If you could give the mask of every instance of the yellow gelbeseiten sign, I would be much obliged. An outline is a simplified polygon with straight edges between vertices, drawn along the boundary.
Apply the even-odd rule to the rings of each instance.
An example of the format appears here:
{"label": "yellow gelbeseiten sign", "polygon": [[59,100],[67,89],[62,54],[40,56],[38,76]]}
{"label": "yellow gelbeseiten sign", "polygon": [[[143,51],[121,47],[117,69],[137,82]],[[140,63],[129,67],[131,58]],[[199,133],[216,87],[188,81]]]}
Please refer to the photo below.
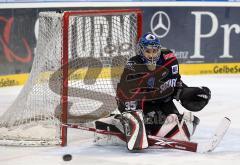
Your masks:
{"label": "yellow gelbeseiten sign", "polygon": [[[180,74],[183,75],[195,75],[216,74],[240,74],[240,63],[210,63],[208,64],[180,64],[179,66]],[[98,75],[94,75],[93,73],[95,73],[96,69],[99,71],[98,67],[93,69],[90,69],[89,73],[87,75],[87,69],[79,69],[74,71],[73,70],[71,75],[69,76],[69,80],[81,80],[87,77],[88,78],[104,78],[108,79],[112,77],[118,77],[121,75],[122,71],[123,68],[115,68],[111,70],[109,69],[111,68],[104,68],[100,69],[100,71]],[[4,87],[20,85],[24,85],[26,82],[29,76],[29,74],[25,73],[27,74],[22,74],[8,75],[0,76],[0,87]],[[41,82],[41,80],[45,80],[48,79],[51,74],[50,72],[45,72],[47,73],[42,73],[40,77],[38,77],[39,82]]]}

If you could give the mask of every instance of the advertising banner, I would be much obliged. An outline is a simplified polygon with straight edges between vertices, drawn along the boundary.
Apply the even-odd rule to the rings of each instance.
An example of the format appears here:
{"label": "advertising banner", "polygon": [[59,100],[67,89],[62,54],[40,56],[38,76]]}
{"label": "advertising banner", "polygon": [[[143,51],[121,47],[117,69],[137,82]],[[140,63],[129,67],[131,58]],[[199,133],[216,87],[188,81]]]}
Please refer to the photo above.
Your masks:
{"label": "advertising banner", "polygon": [[221,7],[174,7],[176,8],[168,7],[162,8],[158,7],[156,8],[144,8],[144,31],[147,32],[149,31],[160,37],[163,45],[173,50],[181,63],[211,63],[240,62],[240,52],[239,48],[240,38],[240,23],[238,18],[240,17],[239,8]]}
{"label": "advertising banner", "polygon": [[[206,71],[198,71],[197,74],[212,73],[240,73],[238,63],[240,63],[240,51],[239,47],[240,39],[240,16],[239,7],[141,7],[144,13],[143,22],[143,32],[152,32],[160,38],[162,46],[166,47],[174,51],[180,63],[186,67],[191,67],[187,64],[227,64],[232,64],[233,66],[219,66],[213,70],[212,66]],[[56,10],[56,8],[48,9],[44,8],[38,9],[27,9],[0,9],[0,75],[4,75],[24,73],[28,73],[30,72],[37,40],[38,22],[38,13],[42,11]],[[84,10],[90,8],[74,8],[74,10]],[[186,72],[187,75],[192,73]],[[205,67],[197,67],[201,69]],[[71,10],[69,9],[61,9],[64,10]]]}

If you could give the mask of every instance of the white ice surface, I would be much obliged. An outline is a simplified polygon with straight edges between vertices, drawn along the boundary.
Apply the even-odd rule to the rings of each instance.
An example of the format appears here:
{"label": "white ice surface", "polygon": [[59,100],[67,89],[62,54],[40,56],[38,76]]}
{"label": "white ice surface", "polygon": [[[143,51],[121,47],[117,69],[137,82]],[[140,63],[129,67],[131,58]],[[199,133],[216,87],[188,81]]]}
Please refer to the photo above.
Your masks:
{"label": "white ice surface", "polygon": [[[88,165],[92,164],[101,165],[173,165],[215,165],[240,165],[240,75],[212,75],[210,76],[183,76],[182,78],[184,82],[190,86],[208,86],[212,92],[212,98],[207,106],[201,112],[195,113],[201,120],[200,124],[197,129],[194,136],[193,141],[202,141],[206,138],[209,138],[223,116],[228,116],[232,121],[232,123],[229,130],[223,140],[214,152],[205,154],[197,153],[192,153],[184,151],[165,149],[150,149],[136,153],[130,153],[124,146],[95,146],[92,142],[92,140],[87,138],[77,130],[69,129],[69,142],[67,147],[12,147],[0,146],[0,165],[72,165]],[[3,113],[15,98],[22,87],[12,87],[10,88],[0,88],[0,115]],[[68,153],[73,154],[73,159],[67,163],[62,160],[62,155]],[[182,112],[184,110],[178,103],[177,105]]]}

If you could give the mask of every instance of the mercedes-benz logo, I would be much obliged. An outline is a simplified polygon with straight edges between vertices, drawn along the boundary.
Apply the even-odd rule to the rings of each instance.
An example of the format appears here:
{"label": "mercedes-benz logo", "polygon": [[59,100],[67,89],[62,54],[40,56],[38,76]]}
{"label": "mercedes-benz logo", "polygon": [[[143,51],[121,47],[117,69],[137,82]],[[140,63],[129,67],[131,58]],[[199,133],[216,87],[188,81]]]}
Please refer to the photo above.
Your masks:
{"label": "mercedes-benz logo", "polygon": [[169,17],[166,13],[162,11],[159,11],[157,12],[152,16],[151,21],[150,27],[153,34],[159,37],[160,38],[161,38],[165,37],[168,33],[170,29],[170,25],[171,23]]}

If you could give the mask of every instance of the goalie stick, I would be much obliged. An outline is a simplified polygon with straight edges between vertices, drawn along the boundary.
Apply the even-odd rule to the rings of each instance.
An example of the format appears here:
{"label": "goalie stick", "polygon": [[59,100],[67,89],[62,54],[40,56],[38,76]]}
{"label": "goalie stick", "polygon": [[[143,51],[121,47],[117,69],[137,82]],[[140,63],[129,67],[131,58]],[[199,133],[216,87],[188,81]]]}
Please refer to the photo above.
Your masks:
{"label": "goalie stick", "polygon": [[[148,135],[148,139],[150,147],[151,148],[168,148],[182,150],[193,152],[201,152],[199,153],[211,152],[217,147],[226,133],[230,125],[231,121],[228,117],[224,117],[221,121],[216,130],[211,138],[206,141],[208,142],[202,143],[190,142],[186,141],[176,140],[168,138],[164,138],[155,136]],[[87,127],[75,124],[62,124],[62,126],[66,127],[79,129],[84,130],[106,135],[111,135],[116,136],[121,139],[125,141],[126,141],[125,137],[122,133],[104,130],[97,129],[95,128]]]}
{"label": "goalie stick", "polygon": [[201,153],[209,152],[213,151],[219,144],[222,140],[224,136],[228,130],[231,123],[231,120],[229,118],[225,117],[221,120],[221,121],[216,130],[212,136],[209,140],[209,141],[206,142],[200,145],[200,147],[198,147],[198,152],[203,152]]}

